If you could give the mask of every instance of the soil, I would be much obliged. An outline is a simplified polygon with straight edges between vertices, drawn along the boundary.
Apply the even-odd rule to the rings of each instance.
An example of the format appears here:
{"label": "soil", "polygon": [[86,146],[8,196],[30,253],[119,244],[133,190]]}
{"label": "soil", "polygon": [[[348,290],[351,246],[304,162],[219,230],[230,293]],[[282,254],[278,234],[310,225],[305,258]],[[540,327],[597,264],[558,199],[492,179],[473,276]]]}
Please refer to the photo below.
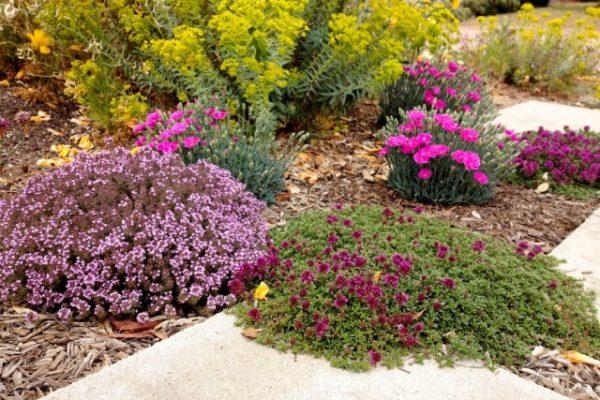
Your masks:
{"label": "soil", "polygon": [[[330,207],[335,204],[377,204],[392,207],[422,208],[423,213],[451,221],[454,225],[503,238],[510,242],[525,240],[541,245],[545,251],[550,251],[581,223],[600,203],[600,199],[580,201],[549,193],[542,194],[518,186],[500,185],[494,200],[486,205],[445,207],[417,203],[400,197],[386,185],[386,165],[376,154],[380,144],[376,137],[375,120],[378,112],[376,103],[365,102],[354,109],[348,117],[333,121],[326,133],[314,138],[307,149],[299,154],[287,175],[287,190],[278,196],[278,204],[268,208],[265,215],[270,225],[279,225],[304,211]],[[15,307],[0,311],[0,399],[37,398],[146,347],[193,323],[201,322],[203,317],[160,322],[158,327],[124,334],[112,328],[110,323],[85,322],[62,325],[52,315],[40,314],[38,323],[31,325],[26,320],[27,309]],[[36,160],[53,156],[50,150],[51,144],[68,143],[70,135],[94,132],[78,107],[43,85],[20,85],[0,86],[0,115],[12,119],[17,111],[28,111],[35,115],[41,110],[51,115],[48,121],[20,126],[13,124],[2,139],[0,153],[0,199],[7,198],[17,192],[32,175],[43,171],[35,165]],[[531,96],[514,88],[496,90],[499,106],[507,106]],[[537,375],[523,374],[544,384]],[[560,382],[563,388],[570,385],[564,379]],[[565,393],[577,398],[564,388]],[[535,369],[542,375],[541,367]]]}

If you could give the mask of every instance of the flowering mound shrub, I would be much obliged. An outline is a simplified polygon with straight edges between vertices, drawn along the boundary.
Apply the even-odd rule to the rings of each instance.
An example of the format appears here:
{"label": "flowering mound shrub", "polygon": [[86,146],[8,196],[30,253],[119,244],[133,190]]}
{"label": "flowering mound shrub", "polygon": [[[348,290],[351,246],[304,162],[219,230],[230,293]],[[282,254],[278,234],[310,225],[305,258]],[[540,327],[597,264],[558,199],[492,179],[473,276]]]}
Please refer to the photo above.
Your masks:
{"label": "flowering mound shrub", "polygon": [[[229,114],[215,98],[206,98],[180,105],[174,112],[166,113],[157,110],[149,114],[145,121],[135,126],[133,130],[135,135],[140,135],[136,142],[137,146],[147,146],[162,153],[178,153],[187,165],[203,159],[230,171],[232,175],[245,184],[248,190],[261,200],[271,203],[275,202],[275,195],[284,189],[284,173],[295,149],[291,146],[282,149],[268,137],[247,135],[229,116]],[[293,143],[298,137],[293,137],[287,144]]]}
{"label": "flowering mound shrub", "polygon": [[556,185],[576,184],[587,185],[598,188],[600,176],[600,134],[585,131],[581,132],[572,131],[567,128],[563,131],[551,131],[541,128],[537,131],[524,132],[519,138],[524,145],[520,152],[514,160],[519,174],[526,179],[538,180],[542,175],[547,174]]}
{"label": "flowering mound shrub", "polygon": [[234,299],[225,289],[227,280],[240,263],[254,260],[262,253],[265,241],[266,226],[260,215],[264,205],[249,193],[226,171],[204,161],[186,167],[177,156],[143,150],[134,156],[124,149],[81,155],[72,163],[59,168],[47,175],[35,175],[21,193],[0,204],[0,302],[25,302],[32,307],[58,313],[60,319],[115,316],[136,316],[140,321],[153,314],[187,312],[203,306],[213,309],[229,304]]}
{"label": "flowering mound shrub", "polygon": [[390,166],[388,183],[405,197],[418,200],[444,204],[481,203],[488,201],[493,197],[495,185],[509,170],[511,156],[505,142],[499,138],[499,129],[489,124],[462,125],[458,122],[460,114],[438,113],[434,111],[426,112],[416,109],[402,115],[405,123],[399,125],[393,117],[381,132],[385,140],[385,145],[379,153],[385,156]]}
{"label": "flowering mound shrub", "polygon": [[418,61],[412,65],[405,68],[405,73],[393,84],[387,87],[380,97],[380,106],[382,110],[380,117],[380,123],[385,123],[388,117],[400,118],[400,110],[408,111],[422,106],[429,110],[435,110],[439,112],[453,112],[466,114],[473,118],[484,121],[490,121],[496,116],[495,108],[484,84],[478,75],[466,67],[454,61],[450,61],[446,63],[432,63],[428,61]]}
{"label": "flowering mound shrub", "polygon": [[533,345],[562,346],[567,349],[577,348],[596,355],[600,355],[600,324],[594,314],[593,295],[585,294],[577,281],[555,270],[556,259],[542,255],[527,258],[505,243],[451,227],[445,223],[413,214],[378,208],[357,207],[340,211],[309,213],[272,232],[273,243],[268,255],[241,267],[229,284],[230,290],[240,296],[248,295],[249,301],[234,308],[243,325],[262,329],[256,340],[280,349],[311,353],[329,359],[334,366],[363,370],[380,362],[388,367],[401,365],[403,357],[411,353],[419,357],[434,357],[444,364],[450,364],[455,359],[469,357],[510,366],[523,364]]}

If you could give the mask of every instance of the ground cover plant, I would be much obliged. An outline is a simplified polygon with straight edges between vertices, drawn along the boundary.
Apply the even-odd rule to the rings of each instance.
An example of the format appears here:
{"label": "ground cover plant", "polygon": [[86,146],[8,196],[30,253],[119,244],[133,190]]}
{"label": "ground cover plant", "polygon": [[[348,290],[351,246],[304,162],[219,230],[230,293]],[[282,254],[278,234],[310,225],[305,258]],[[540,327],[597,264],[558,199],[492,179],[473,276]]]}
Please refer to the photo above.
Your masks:
{"label": "ground cover plant", "polygon": [[501,179],[509,174],[512,155],[512,141],[503,139],[500,127],[484,122],[475,122],[469,118],[460,123],[461,113],[450,114],[433,111],[424,111],[417,108],[402,114],[402,124],[391,117],[381,133],[386,142],[379,154],[385,156],[390,168],[388,179],[389,185],[405,197],[422,201],[444,204],[483,203],[491,199],[494,194],[494,187]]}
{"label": "ground cover plant", "polygon": [[178,156],[143,149],[134,155],[128,150],[120,148],[95,154],[80,154],[74,161],[49,173],[34,176],[20,193],[0,203],[0,301],[4,304],[25,304],[34,309],[56,312],[61,320],[114,317],[137,318],[141,323],[154,314],[174,315],[198,310],[204,307],[213,310],[231,303],[234,299],[223,287],[240,263],[255,259],[262,253],[267,227],[261,216],[264,204],[255,198],[228,172],[202,160],[186,167]]}
{"label": "ground cover plant", "polygon": [[289,120],[301,121],[303,116],[323,109],[343,110],[367,93],[378,90],[397,79],[402,71],[402,62],[427,47],[433,50],[448,45],[457,24],[450,11],[441,4],[413,4],[400,0],[359,1],[355,2],[308,0],[297,1],[283,0],[243,1],[221,0],[198,1],[180,0],[158,1],[108,0],[100,2],[85,0],[50,0],[42,3],[33,18],[39,33],[31,39],[21,33],[19,47],[26,48],[31,56],[51,70],[60,73],[67,67],[68,91],[82,104],[89,107],[90,115],[106,126],[145,114],[145,103],[162,98],[186,100],[205,94],[228,92],[232,104],[243,105],[260,132],[271,132],[276,126]]}
{"label": "ground cover plant", "polygon": [[518,135],[523,147],[513,161],[516,166],[517,180],[528,186],[548,185],[553,191],[577,198],[587,198],[597,196],[600,188],[600,134],[587,129],[576,132],[567,127],[563,130],[551,131],[543,128]]}
{"label": "ground cover plant", "polygon": [[464,60],[497,79],[523,87],[533,87],[551,92],[570,93],[586,79],[593,81],[597,75],[597,61],[600,55],[600,44],[597,25],[599,13],[597,8],[589,7],[585,16],[574,18],[570,12],[563,12],[559,17],[549,12],[536,13],[532,5],[524,3],[516,18],[506,19],[495,17],[479,18],[481,31],[477,39],[469,43],[459,54]]}
{"label": "ground cover plant", "polygon": [[408,111],[421,106],[431,110],[466,114],[461,120],[468,117],[483,122],[491,121],[496,116],[495,107],[483,81],[477,73],[454,61],[443,62],[439,61],[419,60],[412,65],[405,67],[405,73],[393,84],[388,86],[383,92],[380,98],[381,113],[379,122],[383,124],[390,116],[399,119],[401,111]]}
{"label": "ground cover plant", "polygon": [[200,160],[206,160],[231,172],[233,176],[245,184],[247,189],[260,199],[270,203],[275,202],[275,195],[284,189],[284,174],[291,159],[295,154],[294,148],[301,138],[294,134],[288,141],[288,146],[280,146],[269,138],[262,136],[255,137],[231,118],[225,106],[215,97],[207,97],[180,105],[172,112],[164,112],[157,110],[149,114],[145,121],[133,127],[133,134],[139,136],[136,142],[136,146],[147,146],[162,153],[178,153],[186,164],[192,164]]}
{"label": "ground cover plant", "polygon": [[249,300],[233,309],[244,326],[260,329],[257,340],[282,350],[313,354],[330,360],[334,366],[363,370],[379,363],[390,367],[401,365],[403,357],[413,354],[419,357],[434,357],[444,364],[467,357],[510,366],[521,365],[534,345],[582,350],[597,357],[600,347],[600,325],[594,314],[592,295],[583,293],[580,283],[555,270],[556,260],[540,254],[540,248],[524,242],[516,248],[494,239],[453,228],[447,224],[412,213],[374,207],[357,207],[339,210],[308,213],[271,232],[273,242],[269,254],[254,263],[243,264],[228,286],[234,294]]}

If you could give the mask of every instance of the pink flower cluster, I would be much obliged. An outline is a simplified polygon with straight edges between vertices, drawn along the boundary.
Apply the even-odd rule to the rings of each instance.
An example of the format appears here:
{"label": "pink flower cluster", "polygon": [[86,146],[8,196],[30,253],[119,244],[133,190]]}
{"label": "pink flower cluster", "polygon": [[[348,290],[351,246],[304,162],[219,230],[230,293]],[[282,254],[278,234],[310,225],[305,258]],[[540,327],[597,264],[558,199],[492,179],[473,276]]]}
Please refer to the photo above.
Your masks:
{"label": "pink flower cluster", "polygon": [[421,180],[429,180],[433,174],[432,170],[426,167],[432,160],[450,155],[451,159],[457,164],[461,165],[466,171],[472,171],[474,180],[481,185],[488,185],[489,179],[485,172],[480,171],[481,161],[479,154],[474,151],[463,150],[459,148],[451,149],[448,145],[441,143],[434,143],[432,133],[422,131],[434,127],[443,134],[458,135],[462,142],[469,143],[476,143],[479,138],[479,132],[475,129],[467,127],[463,128],[448,114],[440,114],[434,113],[431,117],[421,110],[415,109],[407,113],[407,122],[398,126],[399,135],[388,136],[385,141],[385,145],[380,151],[380,156],[387,156],[393,149],[404,155],[412,156],[413,161],[421,167],[417,175]]}
{"label": "pink flower cluster", "polygon": [[264,204],[253,197],[229,172],[203,161],[186,167],[178,156],[143,149],[134,156],[126,149],[81,155],[73,162],[46,174],[35,175],[20,193],[0,204],[0,303],[24,302],[34,308],[56,312],[60,319],[115,316],[127,316],[145,320],[151,315],[193,311],[197,307],[220,308],[235,300],[223,288],[240,263],[255,261],[263,252],[267,227],[261,216]]}
{"label": "pink flower cluster", "polygon": [[[180,151],[192,149],[199,145],[205,146],[207,143],[201,136],[203,131],[207,129],[219,129],[219,123],[223,122],[228,116],[228,112],[211,106],[204,108],[203,113],[198,113],[193,109],[186,105],[182,109],[178,109],[170,113],[165,113],[159,110],[157,110],[147,115],[146,121],[133,127],[133,133],[136,135],[147,135],[141,136],[135,141],[136,146],[147,146],[162,153],[174,153]],[[192,103],[198,106],[199,103]]]}
{"label": "pink flower cluster", "polygon": [[432,109],[439,111],[447,110],[468,112],[472,111],[473,107],[483,99],[480,92],[481,79],[476,73],[470,73],[466,67],[454,61],[449,61],[443,68],[439,68],[433,65],[428,61],[418,61],[414,64],[406,68],[405,71],[409,77],[417,81],[423,92],[421,101]]}

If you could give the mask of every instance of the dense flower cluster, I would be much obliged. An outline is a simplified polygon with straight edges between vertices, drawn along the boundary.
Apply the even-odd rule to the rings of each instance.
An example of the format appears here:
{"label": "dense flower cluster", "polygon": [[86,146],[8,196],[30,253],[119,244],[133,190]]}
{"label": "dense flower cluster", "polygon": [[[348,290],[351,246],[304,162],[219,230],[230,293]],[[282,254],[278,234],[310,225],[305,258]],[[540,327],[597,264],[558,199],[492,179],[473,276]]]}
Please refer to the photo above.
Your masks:
{"label": "dense flower cluster", "polygon": [[413,109],[404,116],[405,122],[396,127],[393,119],[383,131],[385,143],[379,154],[386,157],[390,165],[390,175],[388,180],[391,185],[407,197],[442,203],[480,202],[489,200],[493,194],[493,186],[504,171],[510,157],[503,141],[498,140],[498,128],[488,125],[464,126],[457,122],[459,117],[455,114],[438,113],[434,111],[426,112],[419,109]]}
{"label": "dense flower cluster", "polygon": [[398,81],[388,87],[383,93],[380,100],[382,111],[380,119],[382,123],[389,117],[400,118],[399,109],[407,111],[420,106],[440,112],[454,112],[470,114],[479,118],[485,117],[490,118],[496,113],[492,102],[479,75],[466,67],[452,60],[446,63],[432,63],[428,61],[418,61],[412,65],[405,68],[405,72]]}
{"label": "dense flower cluster", "polygon": [[[257,340],[281,348],[312,352],[331,360],[335,365],[360,369],[382,362],[389,366],[400,364],[403,356],[416,351],[443,358],[466,357],[490,358],[497,362],[521,362],[530,351],[529,345],[549,343],[569,335],[572,315],[577,315],[575,324],[587,326],[588,340],[595,344],[600,342],[600,326],[591,314],[586,316],[584,310],[592,310],[590,298],[581,293],[574,281],[554,270],[552,261],[544,255],[527,260],[514,253],[507,244],[459,230],[415,214],[387,209],[359,207],[304,215],[278,230],[272,231],[273,239],[269,252],[252,263],[244,263],[229,283],[230,291],[241,298],[248,297],[250,303],[238,306],[237,313],[246,324],[263,329]],[[258,283],[262,288],[269,286],[268,294],[255,301]],[[571,315],[568,321],[562,319],[563,312]],[[561,303],[560,312],[554,306]]]}
{"label": "dense flower cluster", "polygon": [[151,314],[185,312],[204,305],[213,310],[230,303],[234,298],[224,290],[224,284],[240,263],[254,260],[262,253],[267,228],[260,215],[264,205],[249,193],[226,171],[204,161],[186,167],[176,155],[162,155],[155,151],[143,150],[133,156],[125,148],[112,151],[81,155],[72,163],[59,168],[48,174],[33,177],[23,191],[0,205],[0,302],[25,302],[32,307],[56,312],[61,319],[114,316],[137,316],[142,320]]}
{"label": "dense flower cluster", "polygon": [[[229,113],[221,103],[217,97],[205,97],[180,105],[171,112],[154,111],[147,115],[146,120],[133,128],[133,133],[139,136],[135,146],[147,146],[161,153],[178,153],[186,164],[192,164],[201,159],[206,160],[231,172],[233,176],[245,184],[248,190],[260,199],[270,203],[275,202],[275,195],[284,189],[283,176],[295,150],[294,146],[281,147],[269,137],[252,137],[251,133],[243,131],[233,119],[229,118]],[[298,138],[294,135],[288,144],[292,143]]]}
{"label": "dense flower cluster", "polygon": [[541,128],[536,131],[525,132],[519,137],[524,145],[519,154],[514,160],[520,174],[526,178],[532,178],[547,173],[552,180],[558,184],[580,183],[593,186],[598,184],[600,177],[600,135],[586,131],[578,132],[567,129],[563,131],[551,131]]}

